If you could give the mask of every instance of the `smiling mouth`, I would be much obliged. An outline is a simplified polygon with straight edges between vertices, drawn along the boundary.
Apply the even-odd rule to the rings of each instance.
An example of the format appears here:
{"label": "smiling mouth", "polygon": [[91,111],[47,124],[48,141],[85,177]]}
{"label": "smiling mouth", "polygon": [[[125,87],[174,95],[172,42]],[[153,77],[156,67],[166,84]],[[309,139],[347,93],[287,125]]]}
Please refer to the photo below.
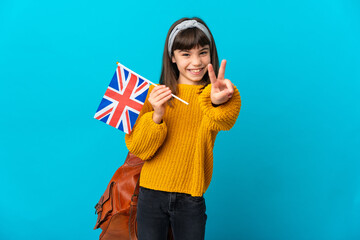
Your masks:
{"label": "smiling mouth", "polygon": [[198,69],[188,69],[188,71],[189,71],[193,74],[197,75],[201,73],[202,72],[204,68],[200,68]]}

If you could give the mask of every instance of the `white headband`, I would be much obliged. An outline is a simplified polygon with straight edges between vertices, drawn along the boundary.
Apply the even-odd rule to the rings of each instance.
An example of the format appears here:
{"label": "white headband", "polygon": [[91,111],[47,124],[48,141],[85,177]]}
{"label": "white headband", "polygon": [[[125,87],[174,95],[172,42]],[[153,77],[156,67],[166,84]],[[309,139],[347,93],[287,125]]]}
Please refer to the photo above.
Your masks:
{"label": "white headband", "polygon": [[170,58],[171,56],[171,51],[173,43],[175,38],[179,32],[185,29],[192,28],[196,27],[197,28],[204,32],[205,36],[206,35],[210,42],[211,42],[211,39],[210,34],[208,30],[202,23],[198,22],[195,20],[186,20],[177,25],[172,31],[169,37],[168,44],[168,50]]}

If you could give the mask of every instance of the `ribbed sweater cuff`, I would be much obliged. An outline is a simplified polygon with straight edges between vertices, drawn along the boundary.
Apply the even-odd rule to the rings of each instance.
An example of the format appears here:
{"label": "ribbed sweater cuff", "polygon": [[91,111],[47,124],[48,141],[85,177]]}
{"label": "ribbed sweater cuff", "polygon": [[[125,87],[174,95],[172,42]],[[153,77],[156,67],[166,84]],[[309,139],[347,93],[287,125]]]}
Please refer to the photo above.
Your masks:
{"label": "ribbed sweater cuff", "polygon": [[167,127],[164,121],[159,124],[155,123],[152,118],[154,111],[150,111],[142,115],[138,120],[129,136],[129,134],[125,134],[125,142],[128,150],[143,160],[147,160],[151,159],[158,149],[163,143],[166,137],[167,133]]}
{"label": "ribbed sweater cuff", "polygon": [[200,103],[200,107],[205,115],[216,125],[217,130],[230,130],[235,123],[240,111],[241,103],[240,94],[238,90],[234,84],[234,91],[232,96],[227,102],[217,106],[213,106],[211,99],[211,84],[209,84],[203,91],[200,95],[199,98]]}

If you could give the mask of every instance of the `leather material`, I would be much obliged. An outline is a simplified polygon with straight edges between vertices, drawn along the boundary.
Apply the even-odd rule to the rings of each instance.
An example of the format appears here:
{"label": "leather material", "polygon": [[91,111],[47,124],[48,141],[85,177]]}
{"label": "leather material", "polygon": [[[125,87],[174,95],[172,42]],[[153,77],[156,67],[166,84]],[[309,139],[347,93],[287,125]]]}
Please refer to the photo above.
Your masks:
{"label": "leather material", "polygon": [[[141,169],[144,163],[144,161],[133,154],[129,152],[123,165],[119,167],[111,179],[104,193],[95,207],[96,211],[95,212],[98,216],[94,229],[102,228],[102,232],[99,237],[100,240],[105,240],[126,239],[137,240],[137,226],[136,217],[139,188],[139,180]],[[169,228],[168,239],[173,239],[171,227],[170,225]]]}

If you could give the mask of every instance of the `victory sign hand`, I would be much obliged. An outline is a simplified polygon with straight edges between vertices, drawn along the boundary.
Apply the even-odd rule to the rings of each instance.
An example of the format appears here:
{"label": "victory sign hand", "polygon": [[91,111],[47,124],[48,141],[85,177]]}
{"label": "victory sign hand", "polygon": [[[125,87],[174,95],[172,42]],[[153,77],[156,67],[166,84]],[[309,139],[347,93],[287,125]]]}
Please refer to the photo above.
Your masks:
{"label": "victory sign hand", "polygon": [[212,85],[211,88],[211,100],[213,104],[218,105],[219,105],[226,102],[231,98],[234,91],[234,87],[230,80],[224,78],[225,73],[226,61],[227,60],[223,60],[221,63],[220,69],[219,70],[218,77],[216,77],[212,64],[208,64],[208,74]]}

